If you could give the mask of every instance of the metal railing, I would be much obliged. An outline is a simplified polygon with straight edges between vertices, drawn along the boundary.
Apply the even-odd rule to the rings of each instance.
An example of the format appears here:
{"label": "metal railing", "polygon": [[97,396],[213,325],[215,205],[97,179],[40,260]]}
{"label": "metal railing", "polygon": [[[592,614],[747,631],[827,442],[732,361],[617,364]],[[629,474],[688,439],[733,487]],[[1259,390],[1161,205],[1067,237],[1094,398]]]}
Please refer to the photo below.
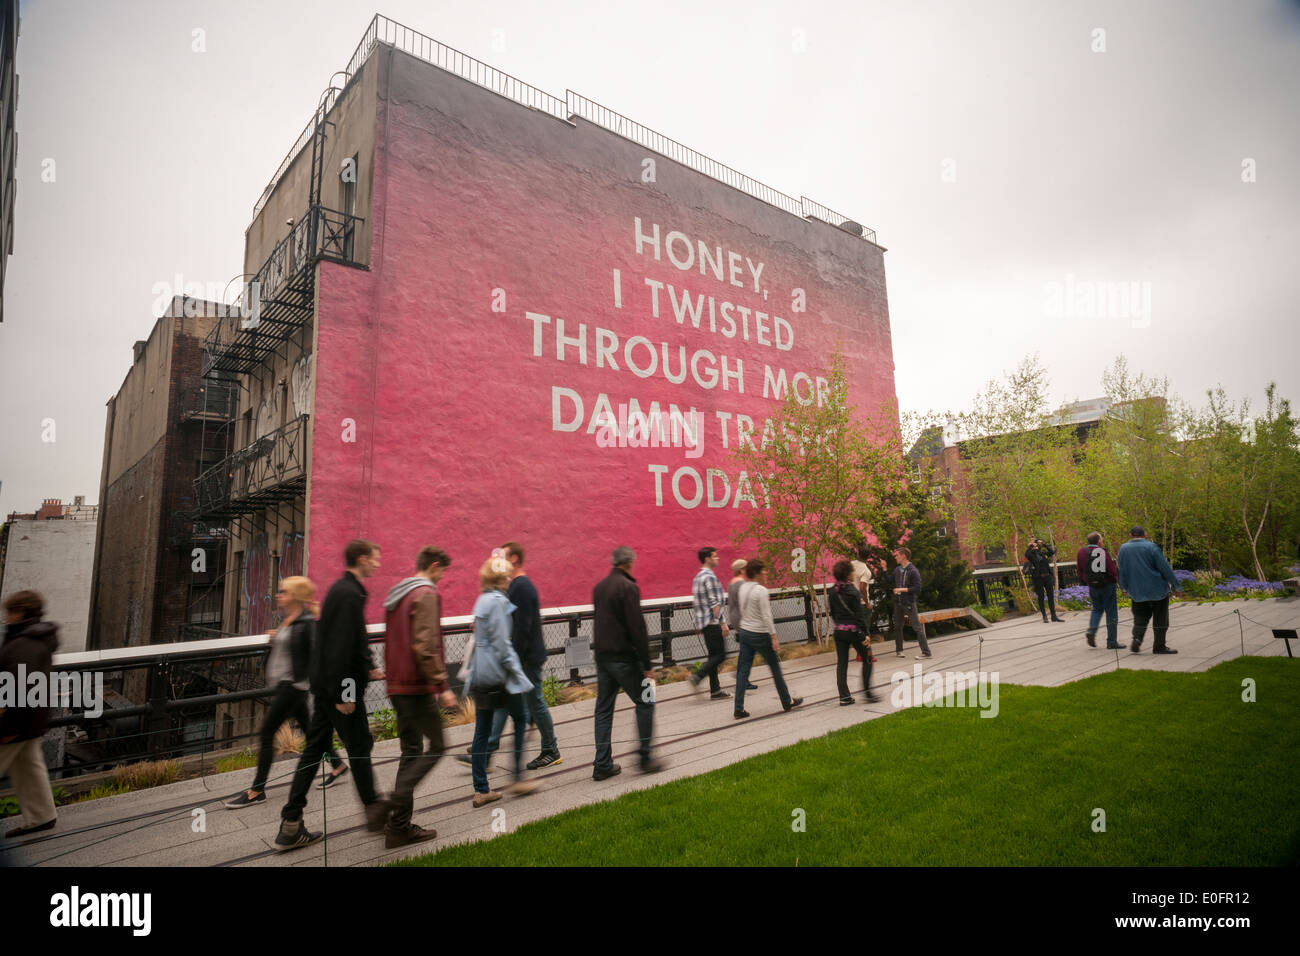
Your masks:
{"label": "metal railing", "polygon": [[306,479],[306,444],[308,415],[304,414],[242,448],[195,479],[196,516],[213,517],[257,510],[272,502],[292,499],[304,491]]}
{"label": "metal railing", "polygon": [[[410,28],[377,14],[370,22],[344,72],[350,81],[378,45],[387,44],[520,104],[569,122],[577,116],[800,218],[818,220],[839,228],[849,224],[847,231],[876,244],[876,231],[858,226],[851,219],[805,197],[792,197],[568,89],[563,100]],[[253,215],[255,219],[294,160],[311,141],[316,116],[307,124],[255,205]],[[333,91],[324,104],[327,113],[338,94]]]}
{"label": "metal railing", "polygon": [[[64,758],[50,763],[55,775],[92,771],[140,759],[163,759],[248,745],[257,739],[264,710],[255,704],[224,716],[218,710],[251,701],[265,703],[273,692],[264,686],[269,643],[266,634],[185,641],[181,643],[55,655],[53,669],[61,673],[105,674],[105,681],[120,689],[99,717],[64,711],[54,711],[50,732]],[[706,659],[705,643],[695,628],[692,598],[678,597],[642,602],[652,657],[663,667]],[[543,610],[541,623],[548,656],[542,677],[578,683],[595,676],[594,663],[570,668],[565,647],[571,640],[591,647],[594,610],[590,605]],[[806,597],[798,591],[772,591],[772,603],[779,641],[790,643],[815,640],[814,608]],[[445,656],[454,688],[461,689],[460,663],[472,638],[473,617],[461,616],[442,620]],[[389,707],[385,681],[368,683],[363,700],[369,714]],[[384,625],[368,626],[375,666],[384,667]],[[734,634],[725,638],[729,654],[736,651]]]}

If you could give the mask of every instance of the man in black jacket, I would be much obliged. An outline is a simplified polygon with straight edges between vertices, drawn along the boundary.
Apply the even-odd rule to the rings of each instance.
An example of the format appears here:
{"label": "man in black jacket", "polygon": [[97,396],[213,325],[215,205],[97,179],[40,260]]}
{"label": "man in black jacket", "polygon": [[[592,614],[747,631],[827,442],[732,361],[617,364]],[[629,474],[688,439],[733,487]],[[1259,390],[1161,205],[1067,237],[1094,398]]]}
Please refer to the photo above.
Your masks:
{"label": "man in black jacket", "polygon": [[367,593],[361,582],[380,569],[380,549],[368,540],[351,540],[344,550],[347,571],[330,587],[320,612],[311,667],[312,716],[287,803],[283,809],[281,827],[275,841],[276,850],[289,850],[315,842],[322,834],[309,832],[301,820],[314,774],[322,759],[328,756],[333,735],[336,731],[351,760],[355,785],[366,810],[367,827],[374,833],[384,829],[392,805],[376,794],[370,754],[373,745],[364,704],[366,682],[385,678],[382,670],[375,668],[369,647],[364,611]]}
{"label": "man in black jacket", "polygon": [[917,602],[923,585],[919,570],[910,561],[911,552],[908,548],[902,547],[893,552],[898,565],[892,572],[893,620],[896,643],[896,656],[903,657],[903,627],[909,622],[917,634],[923,658],[932,657],[927,641],[924,624],[920,621]]}
{"label": "man in black jacket", "polygon": [[1055,550],[1040,538],[1035,538],[1027,550],[1025,557],[1044,623],[1048,622],[1048,613],[1050,608],[1052,622],[1064,623],[1057,615],[1054,603],[1054,562]]}
{"label": "man in black jacket", "polygon": [[[0,777],[9,775],[25,825],[8,831],[5,837],[16,837],[52,829],[58,820],[42,747],[42,740],[49,723],[49,707],[37,705],[0,706]],[[13,593],[4,602],[6,630],[0,652],[0,673],[6,674],[19,694],[26,695],[28,676],[42,672],[49,687],[53,653],[59,644],[57,625],[41,620],[45,602],[36,591],[22,590]]]}
{"label": "man in black jacket", "polygon": [[594,644],[598,689],[595,711],[595,731],[596,753],[592,779],[600,781],[618,774],[622,768],[612,760],[611,739],[614,709],[619,689],[623,690],[634,703],[640,744],[640,769],[644,774],[661,770],[662,764],[650,756],[654,706],[653,672],[649,658],[648,637],[640,604],[640,592],[632,573],[636,556],[631,548],[619,547],[612,554],[613,571],[594,588]]}

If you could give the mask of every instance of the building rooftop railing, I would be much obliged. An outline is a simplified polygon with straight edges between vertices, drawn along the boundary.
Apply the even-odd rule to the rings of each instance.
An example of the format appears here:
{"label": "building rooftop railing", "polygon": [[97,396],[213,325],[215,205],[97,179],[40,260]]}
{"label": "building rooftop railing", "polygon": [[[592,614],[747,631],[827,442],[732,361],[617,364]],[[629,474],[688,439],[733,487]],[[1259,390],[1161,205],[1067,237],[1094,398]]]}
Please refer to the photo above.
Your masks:
{"label": "building rooftop railing", "polygon": [[[824,222],[876,243],[876,232],[804,196],[794,198],[568,89],[563,100],[399,23],[377,14],[372,18],[344,72],[349,82],[379,44],[389,45],[534,110],[539,110],[567,122],[579,117],[800,218]],[[254,206],[253,219],[258,216],[290,165],[311,140],[315,113],[309,121]],[[327,111],[338,94],[337,89],[328,94]]]}

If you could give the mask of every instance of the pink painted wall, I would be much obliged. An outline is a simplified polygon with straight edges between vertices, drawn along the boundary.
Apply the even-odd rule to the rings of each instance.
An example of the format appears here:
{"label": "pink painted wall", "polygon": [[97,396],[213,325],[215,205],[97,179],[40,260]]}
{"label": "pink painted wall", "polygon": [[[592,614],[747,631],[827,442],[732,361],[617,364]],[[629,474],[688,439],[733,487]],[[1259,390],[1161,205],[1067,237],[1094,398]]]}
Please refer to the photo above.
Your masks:
{"label": "pink painted wall", "polygon": [[[522,541],[545,607],[587,603],[617,544],[637,549],[637,578],[645,598],[689,594],[697,547],[711,543],[731,561],[731,535],[753,504],[735,501],[735,477],[715,410],[750,415],[759,430],[776,403],[762,397],[765,364],[795,372],[816,370],[838,342],[849,362],[852,401],[866,410],[895,397],[882,250],[858,238],[790,215],[657,156],[654,182],[642,182],[648,150],[580,121],[575,129],[398,54],[379,103],[371,271],[321,264],[314,439],[310,495],[309,572],[323,587],[339,573],[342,546],[353,536],[370,537],[383,547],[384,569],[371,585],[370,618],[380,620],[382,593],[410,571],[417,549],[429,543],[448,550],[454,563],[442,586],[447,614],[467,613],[478,592],[477,569],[492,548],[511,538]],[[588,429],[593,404],[603,391],[615,409],[627,399],[696,408],[704,415],[703,456],[691,459],[682,448],[602,448]],[[665,289],[655,318],[645,277],[786,319],[794,330],[788,352],[723,335],[676,321]],[[743,363],[744,390],[669,382],[660,371],[642,379],[628,370],[623,345],[636,334],[668,349],[675,376],[680,345]],[[694,268],[682,272],[667,259],[668,231],[739,253],[741,288]],[[671,475],[681,466],[726,470],[732,488],[726,507],[682,507],[671,492]],[[574,433],[553,429],[553,386],[579,393],[586,417]],[[556,320],[570,337],[586,324],[587,364],[569,346],[565,362],[556,360]],[[596,327],[618,336],[617,369],[596,367]],[[635,244],[634,218],[660,226],[660,259]],[[669,466],[658,504],[650,464]],[[744,257],[763,264],[757,293]],[[807,312],[792,312],[794,289],[804,289]],[[613,269],[621,270],[621,309],[614,302]],[[355,441],[344,441],[345,419],[355,421]],[[526,318],[528,311],[551,317],[547,325]],[[648,349],[637,348],[634,359],[648,363]]]}

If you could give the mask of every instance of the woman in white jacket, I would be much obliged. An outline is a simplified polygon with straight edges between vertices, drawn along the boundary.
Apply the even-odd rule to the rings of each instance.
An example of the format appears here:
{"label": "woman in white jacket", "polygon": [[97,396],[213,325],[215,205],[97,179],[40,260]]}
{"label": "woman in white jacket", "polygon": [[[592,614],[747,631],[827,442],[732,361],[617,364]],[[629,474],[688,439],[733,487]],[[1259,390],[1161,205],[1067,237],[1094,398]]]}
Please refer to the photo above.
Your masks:
{"label": "woman in white jacket", "polygon": [[744,697],[749,685],[748,678],[755,655],[761,654],[770,667],[783,709],[788,712],[802,703],[802,698],[791,698],[783,677],[778,654],[779,644],[775,629],[768,590],[766,586],[767,576],[765,562],[755,557],[747,563],[745,572],[747,580],[740,588],[738,598],[740,619],[738,637],[739,652],[735,698],[735,718],[740,719],[751,716],[744,708]]}
{"label": "woman in white jacket", "polygon": [[505,709],[513,719],[515,762],[513,782],[506,788],[506,792],[522,795],[537,789],[538,781],[522,781],[524,735],[526,729],[523,693],[532,689],[533,685],[524,674],[520,661],[511,641],[511,615],[515,609],[505,593],[510,581],[511,566],[504,556],[495,551],[479,571],[482,591],[474,606],[474,649],[465,683],[465,694],[475,700],[476,724],[472,746],[473,804],[476,808],[501,799],[502,793],[490,790],[487,782],[488,744],[495,710]]}

